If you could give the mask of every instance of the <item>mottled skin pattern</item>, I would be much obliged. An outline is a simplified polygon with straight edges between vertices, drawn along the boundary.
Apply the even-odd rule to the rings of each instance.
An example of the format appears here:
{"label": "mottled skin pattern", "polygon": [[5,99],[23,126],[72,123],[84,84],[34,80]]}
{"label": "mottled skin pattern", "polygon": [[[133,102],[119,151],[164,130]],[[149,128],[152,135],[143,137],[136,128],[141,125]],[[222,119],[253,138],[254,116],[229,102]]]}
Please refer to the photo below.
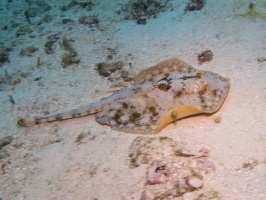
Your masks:
{"label": "mottled skin pattern", "polygon": [[183,61],[176,59],[171,59],[160,63],[148,69],[141,72],[136,76],[133,87],[119,91],[106,98],[102,99],[98,102],[76,109],[50,116],[33,119],[20,119],[17,125],[24,126],[29,126],[42,123],[62,120],[84,116],[96,113],[96,121],[102,124],[108,125],[115,130],[132,133],[147,134],[153,134],[159,132],[164,126],[181,118],[198,113],[214,113],[221,107],[228,94],[230,86],[228,80],[212,72],[194,69]]}

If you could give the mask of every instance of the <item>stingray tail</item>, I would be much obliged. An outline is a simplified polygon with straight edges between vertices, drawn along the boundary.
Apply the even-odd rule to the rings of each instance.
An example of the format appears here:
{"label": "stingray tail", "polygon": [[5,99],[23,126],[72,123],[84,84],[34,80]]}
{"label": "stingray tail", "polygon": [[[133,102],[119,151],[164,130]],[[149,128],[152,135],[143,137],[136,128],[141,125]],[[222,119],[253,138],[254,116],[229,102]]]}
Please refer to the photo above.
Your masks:
{"label": "stingray tail", "polygon": [[17,125],[25,127],[41,124],[46,123],[57,121],[60,121],[69,119],[82,117],[99,112],[105,109],[104,108],[103,106],[97,106],[97,102],[96,104],[93,104],[68,111],[44,117],[30,118],[21,118],[17,121]]}

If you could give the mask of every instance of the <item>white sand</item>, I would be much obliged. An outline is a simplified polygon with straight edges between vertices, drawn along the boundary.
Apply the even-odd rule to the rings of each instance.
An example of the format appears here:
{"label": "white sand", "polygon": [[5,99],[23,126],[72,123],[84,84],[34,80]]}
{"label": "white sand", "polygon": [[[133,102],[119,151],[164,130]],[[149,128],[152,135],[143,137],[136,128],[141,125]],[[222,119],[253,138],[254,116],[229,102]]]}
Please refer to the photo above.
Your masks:
{"label": "white sand", "polygon": [[[258,63],[257,57],[266,57],[266,24],[264,19],[234,16],[246,10],[249,1],[244,1],[240,7],[230,1],[221,1],[209,0],[202,11],[183,13],[186,1],[172,1],[176,8],[171,12],[162,13],[155,19],[148,19],[147,25],[137,25],[135,21],[126,21],[115,13],[119,5],[118,1],[110,1],[106,0],[94,6],[91,12],[75,7],[62,13],[55,1],[51,1],[51,5],[56,5],[48,13],[54,16],[54,21],[38,26],[31,35],[36,37],[32,38],[27,35],[16,38],[15,33],[16,29],[1,30],[1,41],[8,45],[12,42],[16,44],[9,56],[10,62],[0,67],[2,77],[6,69],[14,78],[22,73],[28,73],[11,91],[9,84],[7,91],[0,91],[1,118],[0,131],[1,138],[11,134],[15,140],[5,148],[11,156],[0,160],[4,164],[4,173],[0,174],[0,199],[96,199],[100,200],[125,199],[140,199],[146,177],[146,164],[134,169],[129,167],[128,149],[133,140],[138,136],[114,131],[109,127],[98,124],[92,116],[28,128],[16,128],[16,120],[23,116],[42,116],[47,111],[54,113],[88,104],[109,95],[108,93],[96,93],[95,90],[108,90],[110,85],[106,79],[99,76],[94,69],[96,63],[104,61],[108,53],[107,48],[117,48],[117,54],[113,59],[125,62],[129,72],[135,73],[161,61],[175,57],[182,59],[198,69],[210,70],[230,79],[231,87],[229,95],[221,109],[211,116],[202,115],[179,120],[176,125],[170,124],[154,137],[167,136],[182,143],[188,151],[195,152],[204,147],[210,149],[209,159],[216,165],[216,171],[204,176],[204,186],[199,193],[215,190],[225,199],[234,200],[266,200],[266,66],[266,62]],[[79,65],[61,68],[61,58],[64,52],[58,44],[54,54],[47,55],[44,50],[47,35],[59,32],[74,40],[73,45],[82,60]],[[17,16],[7,15],[5,3],[1,3],[1,27],[12,19],[27,24],[22,11],[26,6],[19,1],[13,1],[11,10],[20,11]],[[78,23],[78,17],[90,13],[98,14],[105,31],[100,31],[96,28],[92,32],[87,26]],[[214,60],[200,65],[197,60],[197,53],[210,48],[214,53]],[[28,46],[34,46],[40,48],[32,57],[20,56],[20,49]],[[75,141],[81,132],[90,133],[79,145]],[[61,23],[61,18],[71,18],[75,23],[66,25]],[[37,57],[41,57],[41,68],[35,68]],[[182,199],[195,199],[195,194],[186,194]],[[12,95],[16,103],[12,106],[7,95]],[[266,0],[258,1],[264,8],[264,15],[266,8]],[[222,118],[220,123],[213,122],[218,115]],[[245,168],[245,163],[255,164],[250,168]],[[34,23],[40,18],[31,18]],[[33,80],[41,76],[39,81]],[[127,64],[132,62],[132,68]]]}

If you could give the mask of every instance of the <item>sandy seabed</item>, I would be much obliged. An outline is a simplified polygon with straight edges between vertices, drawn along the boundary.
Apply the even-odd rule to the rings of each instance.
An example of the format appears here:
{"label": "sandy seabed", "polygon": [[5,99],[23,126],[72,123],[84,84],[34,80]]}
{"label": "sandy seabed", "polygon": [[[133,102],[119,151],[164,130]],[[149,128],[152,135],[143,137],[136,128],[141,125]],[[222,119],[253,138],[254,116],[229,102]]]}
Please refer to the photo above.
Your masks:
{"label": "sandy seabed", "polygon": [[[75,6],[63,12],[60,8],[61,4],[54,0],[48,2],[51,7],[45,14],[31,18],[32,33],[16,36],[18,28],[13,24],[28,25],[24,12],[27,7],[25,1],[0,2],[1,27],[8,26],[0,30],[1,46],[9,47],[9,61],[0,66],[1,86],[0,97],[1,111],[0,138],[12,136],[12,142],[1,149],[1,157],[0,192],[0,199],[88,199],[92,200],[135,199],[149,199],[149,193],[144,198],[147,187],[146,172],[151,163],[143,164],[137,167],[131,167],[129,153],[131,144],[139,135],[125,133],[114,131],[108,126],[103,126],[97,123],[92,116],[26,128],[17,128],[16,123],[19,117],[32,117],[55,113],[85,105],[110,95],[108,91],[114,87],[130,87],[130,82],[111,82],[97,73],[95,67],[96,63],[122,61],[125,69],[132,76],[138,72],[164,60],[176,57],[199,69],[212,71],[230,79],[231,88],[225,103],[218,112],[212,115],[200,115],[180,120],[175,124],[170,124],[159,133],[151,137],[168,137],[180,144],[182,148],[195,155],[203,149],[207,151],[208,160],[214,167],[203,175],[204,183],[202,187],[177,197],[169,196],[164,199],[195,199],[262,200],[266,199],[266,64],[257,58],[266,58],[266,1],[257,1],[259,15],[244,15],[248,12],[249,1],[222,1],[208,0],[202,10],[183,13],[187,0],[172,1],[171,9],[161,13],[154,19],[147,19],[147,25],[138,25],[135,20],[124,20],[123,14],[117,12],[126,1],[104,1],[94,3],[91,10]],[[57,34],[60,38],[67,37],[80,58],[80,62],[64,68],[60,65],[62,57],[66,51],[60,47],[59,42],[55,42],[54,53],[48,55],[45,51],[47,36]],[[91,27],[79,23],[79,18],[83,15],[96,15],[99,20],[98,26]],[[198,63],[197,54],[208,49],[213,50],[214,56],[210,62]],[[21,49],[32,45],[39,49],[30,56],[21,56]],[[52,20],[36,25],[47,13],[52,16]],[[64,18],[74,20],[66,24],[61,23]],[[217,117],[221,119],[220,123],[214,122]],[[84,138],[80,136],[83,132]]]}

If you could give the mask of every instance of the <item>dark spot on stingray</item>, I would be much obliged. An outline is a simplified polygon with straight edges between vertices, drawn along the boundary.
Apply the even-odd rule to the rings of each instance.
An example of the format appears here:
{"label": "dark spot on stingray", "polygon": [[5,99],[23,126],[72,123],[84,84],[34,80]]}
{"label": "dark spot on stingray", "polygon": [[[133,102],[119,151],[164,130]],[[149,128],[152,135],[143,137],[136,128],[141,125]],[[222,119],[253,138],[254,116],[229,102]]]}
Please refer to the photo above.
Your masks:
{"label": "dark spot on stingray", "polygon": [[176,92],[175,91],[174,98],[178,98],[182,96],[182,90],[180,90]]}
{"label": "dark spot on stingray", "polygon": [[122,110],[120,109],[118,109],[114,117],[114,120],[119,124],[121,124],[121,120],[120,119],[123,114]]}
{"label": "dark spot on stingray", "polygon": [[201,103],[205,103],[205,98],[201,93],[199,96]]}
{"label": "dark spot on stingray", "polygon": [[212,93],[215,98],[217,95],[217,90],[215,88]]}
{"label": "dark spot on stingray", "polygon": [[138,119],[139,121],[139,119],[141,115],[141,114],[137,112],[133,112],[129,117],[129,121],[133,123],[135,123]]}
{"label": "dark spot on stingray", "polygon": [[162,84],[157,85],[157,88],[163,91],[167,91],[173,86],[166,84],[162,83]]}
{"label": "dark spot on stingray", "polygon": [[201,78],[204,74],[201,72],[197,72],[196,75],[197,78]]}
{"label": "dark spot on stingray", "polygon": [[153,115],[154,116],[156,116],[160,113],[157,112],[155,107],[153,106],[152,106],[148,108],[149,110]]}
{"label": "dark spot on stingray", "polygon": [[205,85],[199,92],[199,94],[203,95],[204,94],[207,92],[207,87]]}

